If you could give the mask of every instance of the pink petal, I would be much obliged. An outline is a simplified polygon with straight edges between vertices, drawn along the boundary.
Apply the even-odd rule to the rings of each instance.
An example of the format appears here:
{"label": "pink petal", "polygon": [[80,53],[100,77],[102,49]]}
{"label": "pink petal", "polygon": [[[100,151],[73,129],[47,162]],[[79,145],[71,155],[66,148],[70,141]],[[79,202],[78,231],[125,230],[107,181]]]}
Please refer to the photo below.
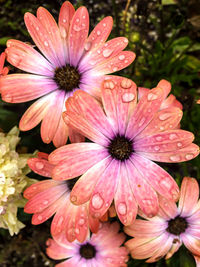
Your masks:
{"label": "pink petal", "polygon": [[174,201],[164,198],[166,197],[159,196],[159,203],[160,209],[158,215],[162,217],[167,220],[174,218],[179,214],[177,207]]}
{"label": "pink petal", "polygon": [[73,257],[68,259],[67,260],[62,262],[58,264],[57,263],[55,267],[72,267],[79,266],[77,265],[83,266],[81,262],[83,260],[79,260],[81,259],[77,257]]}
{"label": "pink petal", "polygon": [[[129,159],[126,163],[128,175],[133,194],[137,202],[141,209],[147,216],[152,217],[156,215],[158,211],[158,200],[157,195],[154,189],[149,185],[141,174],[139,170],[135,166]],[[134,153],[133,155],[133,160],[134,158]]]}
{"label": "pink petal", "polygon": [[22,117],[20,121],[19,126],[20,130],[25,131],[29,130],[33,128],[37,125],[39,124],[46,114],[47,110],[48,112],[48,106],[50,101],[51,103],[51,94],[48,95],[43,97],[38,100],[31,105],[26,111]]}
{"label": "pink petal", "polygon": [[110,76],[111,78],[107,80],[104,81],[102,89],[102,99],[106,115],[107,115],[109,121],[113,128],[116,133],[120,133],[119,132],[123,135],[127,126],[130,115],[135,107],[136,105],[137,98],[136,85],[131,80],[117,76]]}
{"label": "pink petal", "polygon": [[165,93],[165,99],[170,92],[171,90],[171,83],[166,80],[162,79],[157,85],[157,88],[162,88]]}
{"label": "pink petal", "polygon": [[47,177],[51,177],[52,171],[54,167],[54,165],[50,164],[46,159],[34,158],[29,158],[27,164],[28,162],[28,165],[31,169],[32,170],[36,173],[42,176]]}
{"label": "pink petal", "polygon": [[137,141],[134,140],[134,150],[138,152],[156,153],[160,153],[170,151],[175,151],[179,149],[187,146],[192,143],[194,139],[194,135],[190,132],[182,130],[169,130],[169,131],[158,133],[156,133],[150,136],[145,137]]}
{"label": "pink petal", "polygon": [[142,98],[140,100],[133,112],[133,113],[130,118],[126,131],[126,135],[127,137],[132,139],[142,131],[143,131],[153,118],[155,114],[159,109],[162,102],[165,96],[165,92],[160,88],[155,88],[151,90],[150,90],[148,94],[144,94]]}
{"label": "pink petal", "polygon": [[90,199],[95,186],[98,181],[101,177],[101,176],[110,163],[111,162],[111,158],[109,157],[107,157],[86,171],[79,179],[74,186],[71,192],[71,200],[74,204],[78,205],[82,204],[86,202]]}
{"label": "pink petal", "polygon": [[52,54],[55,59],[54,63],[55,62],[59,62],[57,64],[59,63],[59,66],[62,66],[66,64],[65,52],[64,49],[61,37],[60,31],[57,24],[54,19],[52,15],[44,8],[43,7],[39,7],[37,11],[37,17],[41,24],[48,34],[47,36],[47,40],[49,44],[52,49]]}
{"label": "pink petal", "polygon": [[116,189],[119,172],[120,163],[118,161],[112,160],[112,161],[102,174],[100,178],[97,182],[94,188],[90,202],[89,210],[90,214],[96,218],[99,218],[105,214],[105,213],[109,208],[113,200],[115,191]]}
{"label": "pink petal", "polygon": [[180,122],[182,117],[183,113],[179,108],[174,107],[170,107],[157,112],[152,120],[143,131],[139,133],[140,134],[136,136],[134,140],[137,140],[147,136],[153,135],[153,134],[157,133],[174,129],[176,129]]}
{"label": "pink petal", "polygon": [[42,76],[26,74],[12,74],[1,77],[0,85],[2,98],[5,102],[14,103],[19,103],[29,101],[37,98],[49,93],[54,90],[58,88],[57,87],[56,83],[52,79]]}
{"label": "pink petal", "polygon": [[109,74],[120,70],[125,68],[131,64],[134,60],[136,56],[135,53],[134,53],[130,51],[123,51],[114,57],[110,58],[110,60],[106,61],[104,64],[98,65],[97,66],[93,68],[94,73],[96,72],[100,72],[101,75]]}
{"label": "pink petal", "polygon": [[41,127],[41,136],[44,143],[50,143],[54,137],[57,131],[60,120],[62,114],[64,103],[65,97],[65,93],[64,91],[56,90],[52,96],[52,99],[47,112],[42,122]]}
{"label": "pink petal", "polygon": [[125,165],[121,163],[120,169],[119,180],[117,185],[117,189],[114,197],[115,205],[118,216],[121,222],[125,225],[129,225],[133,223],[136,217],[137,213],[137,203],[133,195],[129,182]]}
{"label": "pink petal", "polygon": [[67,42],[67,38],[70,24],[73,16],[75,12],[75,10],[73,6],[69,1],[65,1],[62,5],[60,10],[59,17],[59,26],[62,38],[66,40],[64,41]]}
{"label": "pink petal", "polygon": [[88,35],[89,27],[89,15],[87,10],[85,7],[81,7],[76,10],[76,11],[72,19],[69,31],[69,47],[70,63],[71,65],[76,67],[82,55],[84,50],[84,46]]}
{"label": "pink petal", "polygon": [[31,13],[27,12],[26,14],[25,12],[24,20],[29,33],[31,36],[36,45],[39,49],[44,55],[53,65],[57,67],[61,67],[60,62],[55,51],[54,43],[52,43],[52,38],[48,31],[52,30],[50,29],[47,31],[45,27],[38,18],[37,18],[33,15]]}
{"label": "pink petal", "polygon": [[52,239],[48,239],[46,243],[47,247],[46,252],[49,257],[53,259],[60,260],[58,259],[63,259],[73,256],[73,252],[72,249],[67,248],[64,246],[59,245],[57,242]]}
{"label": "pink petal", "polygon": [[173,152],[154,153],[149,153],[143,152],[141,153],[143,157],[145,157],[151,160],[162,162],[170,162],[168,163],[182,162],[190,160],[198,156],[199,152],[199,147],[193,143],[181,149],[177,150]]}
{"label": "pink petal", "polygon": [[198,237],[198,239],[193,237],[194,236],[184,234],[183,236],[182,234],[182,240],[184,244],[190,252],[197,256],[200,256],[200,249],[199,242],[200,244],[199,239]]}
{"label": "pink petal", "polygon": [[176,97],[174,95],[170,94],[163,102],[161,106],[161,109],[166,109],[164,108],[172,107],[170,108],[176,107],[182,110],[183,108],[182,104],[177,100],[176,101]]}
{"label": "pink petal", "polygon": [[59,147],[65,145],[67,141],[68,137],[68,134],[69,130],[66,124],[65,124],[63,119],[61,115],[56,132],[53,138],[53,143],[55,147]]}
{"label": "pink petal", "polygon": [[[99,162],[103,159],[107,157],[107,151],[96,144],[86,143],[75,143],[77,144],[72,144],[59,148],[62,150],[56,150],[51,154],[50,155],[49,159],[50,163],[60,162],[54,169],[52,175],[52,177],[56,180],[62,180],[71,179],[77,177],[81,175],[90,168],[94,165]],[[80,150],[81,148],[81,152],[79,152]]]}
{"label": "pink petal", "polygon": [[78,143],[83,142],[85,141],[85,137],[82,135],[78,133],[70,128],[69,129],[69,138],[71,143]]}
{"label": "pink petal", "polygon": [[175,254],[173,253],[176,253],[182,244],[182,242],[179,238],[178,236],[178,238],[174,238],[172,245],[170,249],[165,258],[166,260],[170,258]]}
{"label": "pink petal", "polygon": [[168,199],[170,199],[174,201],[179,197],[179,190],[178,186],[173,178],[162,168],[153,162],[137,154],[134,154],[133,159],[134,164],[136,167],[140,172],[146,181],[161,195]]}
{"label": "pink petal", "polygon": [[31,73],[53,77],[54,75],[54,69],[52,65],[39,53],[31,46],[23,42],[16,40],[11,39],[7,41],[7,47],[6,51],[7,57],[7,61],[11,64],[20,69]]}
{"label": "pink petal", "polygon": [[180,195],[179,204],[179,208],[180,212],[183,217],[191,215],[194,207],[197,203],[199,198],[199,186],[197,181],[196,180],[196,179],[189,177],[184,177],[183,182],[182,180]]}

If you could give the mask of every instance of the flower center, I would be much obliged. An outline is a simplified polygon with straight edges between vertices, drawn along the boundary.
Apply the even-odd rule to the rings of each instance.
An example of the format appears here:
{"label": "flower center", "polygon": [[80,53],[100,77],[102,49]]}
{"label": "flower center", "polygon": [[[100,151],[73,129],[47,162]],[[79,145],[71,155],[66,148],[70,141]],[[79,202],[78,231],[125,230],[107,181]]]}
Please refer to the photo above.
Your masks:
{"label": "flower center", "polygon": [[129,158],[133,152],[133,145],[132,141],[128,140],[126,137],[117,135],[110,143],[108,147],[108,150],[111,156],[115,159],[117,159],[123,161],[129,159]]}
{"label": "flower center", "polygon": [[168,221],[168,228],[166,230],[170,233],[175,235],[179,235],[184,232],[185,232],[186,228],[187,230],[188,224],[185,218],[178,216],[177,217]]}
{"label": "flower center", "polygon": [[96,250],[94,246],[89,243],[87,243],[82,245],[81,244],[80,250],[80,252],[79,250],[81,256],[86,259],[91,259],[95,257],[97,251]]}
{"label": "flower center", "polygon": [[80,177],[81,176],[74,178],[75,179],[66,180],[67,186],[70,192],[72,191],[73,187],[77,181]]}
{"label": "flower center", "polygon": [[60,90],[65,90],[63,91],[70,92],[74,90],[72,89],[78,88],[80,83],[81,76],[77,69],[75,67],[68,65],[67,65],[63,67],[56,68],[54,74],[54,79],[57,84],[58,85]]}

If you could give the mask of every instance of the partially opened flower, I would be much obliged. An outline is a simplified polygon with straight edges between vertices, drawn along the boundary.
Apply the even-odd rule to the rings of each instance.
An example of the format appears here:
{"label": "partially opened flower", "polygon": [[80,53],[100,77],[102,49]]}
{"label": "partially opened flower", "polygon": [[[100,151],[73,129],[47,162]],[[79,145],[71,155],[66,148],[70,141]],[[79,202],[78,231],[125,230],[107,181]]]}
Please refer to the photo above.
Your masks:
{"label": "partially opened flower", "polygon": [[[66,237],[70,242],[76,239],[83,242],[87,236],[89,227],[94,232],[98,232],[99,221],[88,214],[88,203],[78,206],[73,205],[70,201],[70,192],[72,189],[74,184],[77,180],[77,178],[67,181],[55,181],[51,179],[44,180],[36,183],[27,188],[24,193],[24,197],[28,199],[28,201],[25,206],[24,211],[28,213],[34,213],[32,219],[32,223],[36,225],[41,224],[55,214],[55,215],[51,224],[51,233],[54,238],[58,238],[62,232],[66,235]],[[28,164],[31,169],[35,172],[43,176],[47,177],[51,177],[52,170],[54,166],[47,161],[48,154],[44,153],[38,153],[38,158],[32,158],[28,160]]]}
{"label": "partially opened flower", "polygon": [[[89,235],[84,243],[80,243],[76,241],[70,243],[65,240],[61,242],[57,242],[51,239],[47,239],[47,254],[50,258],[57,259],[68,259],[61,263],[56,265],[56,267],[73,267],[77,266],[92,267],[120,267],[127,266],[126,262],[128,259],[128,253],[125,247],[121,246],[125,239],[125,235],[122,233],[118,233],[119,229],[119,224],[116,222],[111,224],[107,223],[103,223],[100,229],[97,234],[92,234],[91,238]],[[63,235],[63,239],[65,238]]]}
{"label": "partially opened flower", "polygon": [[67,139],[68,135],[72,141],[81,140],[79,135],[77,135],[70,129],[66,125],[63,121],[61,114],[65,109],[64,104],[67,98],[73,94],[77,89],[81,89],[96,97],[100,97],[100,85],[106,74],[112,73],[120,70],[131,64],[135,57],[135,53],[122,50],[128,45],[128,40],[123,37],[116,38],[106,42],[112,28],[113,21],[111,17],[104,18],[94,29],[88,37],[89,25],[89,16],[86,7],[80,7],[76,12],[70,2],[67,1],[63,3],[60,12],[58,25],[48,11],[42,7],[38,8],[37,13],[37,17],[29,13],[25,13],[25,24],[33,40],[43,55],[38,52],[32,46],[17,40],[9,40],[7,43],[7,60],[16,67],[29,73],[30,74],[11,74],[1,79],[0,84],[2,99],[7,102],[14,103],[19,103],[28,101],[39,98],[25,113],[22,118],[19,125],[20,129],[24,131],[32,129],[42,121],[41,128],[41,137],[45,143],[53,142],[57,147],[65,144]]}
{"label": "partially opened flower", "polygon": [[79,205],[90,200],[90,212],[92,216],[99,218],[104,214],[114,200],[117,213],[122,223],[128,225],[132,223],[137,213],[138,205],[147,216],[152,217],[158,212],[158,193],[166,198],[176,200],[179,194],[178,186],[172,177],[163,169],[156,164],[152,160],[163,162],[179,162],[192,159],[198,155],[199,147],[192,143],[194,137],[192,133],[177,128],[182,116],[182,112],[179,108],[173,107],[160,110],[161,105],[171,89],[170,84],[164,80],[160,81],[157,87],[144,94],[137,104],[137,95],[136,86],[131,80],[120,77],[113,77],[103,83],[102,96],[103,108],[93,97],[82,91],[76,91],[73,97],[69,98],[66,104],[67,112],[63,114],[65,122],[71,127],[87,137],[93,142],[70,144],[57,149],[49,155],[50,163],[57,165],[53,170],[53,179],[58,180],[67,180],[82,175],[75,185],[71,193],[71,200],[74,204]]}
{"label": "partially opened flower", "polygon": [[132,225],[125,227],[125,232],[129,235],[135,237],[126,242],[126,245],[130,252],[133,258],[140,259],[144,259],[148,258],[147,262],[154,262],[165,256],[166,259],[170,258],[179,248],[183,243],[193,254],[197,263],[199,264],[200,250],[200,211],[199,188],[197,181],[193,178],[185,177],[182,182],[178,207],[177,207],[175,203],[162,197],[160,199],[160,207],[158,215],[152,218],[145,218],[146,220],[137,219]]}
{"label": "partially opened flower", "polygon": [[0,77],[8,74],[9,71],[8,67],[4,67],[5,60],[6,56],[5,52],[4,52],[0,54]]}

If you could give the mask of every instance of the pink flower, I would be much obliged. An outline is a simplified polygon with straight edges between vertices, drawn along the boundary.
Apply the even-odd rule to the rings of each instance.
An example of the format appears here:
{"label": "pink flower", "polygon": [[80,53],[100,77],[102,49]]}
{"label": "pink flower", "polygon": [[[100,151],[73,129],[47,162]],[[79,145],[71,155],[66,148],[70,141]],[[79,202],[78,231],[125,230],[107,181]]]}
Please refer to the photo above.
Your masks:
{"label": "pink flower", "polygon": [[104,81],[102,90],[102,97],[103,109],[99,102],[85,92],[81,91],[76,91],[73,97],[69,98],[66,104],[67,111],[64,115],[64,120],[70,127],[84,135],[93,142],[70,144],[57,149],[49,155],[49,159],[51,163],[56,165],[52,173],[53,180],[68,180],[81,175],[71,192],[71,200],[74,204],[79,205],[90,200],[90,214],[97,218],[101,217],[107,210],[114,199],[117,214],[123,224],[128,225],[134,221],[137,213],[138,205],[147,216],[151,217],[158,213],[158,197],[157,193],[169,199],[177,200],[179,193],[178,186],[172,177],[163,169],[156,164],[152,160],[163,162],[180,162],[192,159],[199,154],[199,147],[192,143],[194,137],[192,133],[177,128],[182,116],[182,112],[179,108],[171,107],[160,110],[161,105],[171,89],[169,82],[162,80],[157,87],[144,94],[137,104],[137,96],[136,85],[129,79],[114,76],[111,80]]}
{"label": "pink flower", "polygon": [[0,54],[0,77],[3,76],[7,75],[9,71],[10,70],[6,67],[4,67],[4,64],[6,56],[5,52],[4,52]]}
{"label": "pink flower", "polygon": [[22,131],[26,131],[32,129],[42,121],[41,128],[41,134],[42,140],[46,143],[53,141],[54,145],[58,147],[65,144],[69,135],[72,142],[82,140],[80,136],[75,134],[63,121],[61,114],[65,110],[64,103],[77,89],[81,89],[96,97],[100,97],[100,85],[106,74],[112,73],[120,70],[132,63],[135,58],[135,53],[122,50],[128,45],[128,40],[123,37],[115,38],[106,42],[112,28],[113,21],[111,17],[104,18],[94,29],[88,37],[89,25],[89,16],[86,7],[80,7],[76,12],[70,2],[66,1],[62,6],[60,12],[58,25],[48,11],[42,7],[38,8],[37,13],[37,17],[29,13],[25,13],[25,24],[33,40],[43,55],[37,52],[32,46],[17,40],[8,40],[6,50],[8,61],[16,67],[29,73],[30,74],[11,74],[1,79],[0,84],[2,99],[7,102],[14,103],[19,103],[28,101],[39,98],[35,103],[30,106],[21,119],[19,126]]}
{"label": "pink flower", "polygon": [[147,262],[154,262],[165,256],[166,259],[170,258],[179,248],[183,243],[193,254],[198,264],[200,253],[200,211],[199,188],[197,181],[193,178],[185,177],[182,182],[178,207],[177,207],[175,203],[160,196],[160,207],[158,215],[150,219],[141,214],[146,220],[137,219],[132,225],[125,227],[125,232],[129,235],[135,237],[126,242],[126,245],[130,252],[133,258],[140,259],[144,259],[148,258]]}
{"label": "pink flower", "polygon": [[[128,253],[125,247],[120,247],[125,239],[125,235],[122,233],[118,233],[119,229],[119,224],[116,222],[111,224],[107,223],[102,224],[101,228],[97,234],[92,234],[91,238],[89,235],[84,243],[80,243],[76,241],[70,243],[65,240],[61,242],[57,242],[52,239],[47,239],[47,255],[51,258],[56,259],[68,259],[61,263],[56,265],[56,267],[74,267],[78,266],[91,267],[93,266],[98,267],[120,267],[127,266],[126,262],[128,259]],[[64,235],[62,239],[65,239]]]}
{"label": "pink flower", "polygon": [[[28,201],[25,206],[24,211],[27,213],[34,213],[32,219],[32,223],[35,225],[41,224],[55,214],[55,215],[51,224],[51,233],[54,238],[59,239],[61,233],[65,233],[66,237],[70,242],[76,239],[82,242],[86,239],[88,232],[88,227],[94,232],[98,232],[99,222],[97,219],[91,217],[88,213],[88,203],[78,206],[73,205],[70,201],[70,192],[77,178],[67,181],[55,181],[51,179],[44,180],[32,185],[26,189],[24,193],[24,197],[28,199]],[[28,165],[32,170],[40,175],[47,177],[51,177],[52,170],[54,166],[47,161],[48,154],[44,153],[38,153],[38,158],[32,158],[28,160]]]}

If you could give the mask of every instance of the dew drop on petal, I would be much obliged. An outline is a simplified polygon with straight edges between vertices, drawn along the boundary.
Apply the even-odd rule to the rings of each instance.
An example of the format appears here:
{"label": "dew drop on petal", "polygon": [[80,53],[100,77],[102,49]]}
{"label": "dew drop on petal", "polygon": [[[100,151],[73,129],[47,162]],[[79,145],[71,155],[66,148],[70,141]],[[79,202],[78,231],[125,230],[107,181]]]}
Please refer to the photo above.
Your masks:
{"label": "dew drop on petal", "polygon": [[62,224],[64,220],[63,216],[59,216],[61,217],[59,218],[57,223],[57,227],[60,227]]}
{"label": "dew drop on petal", "polygon": [[143,117],[142,118],[139,123],[138,126],[141,127],[144,123],[146,119],[147,118]]}
{"label": "dew drop on petal", "polygon": [[118,67],[114,67],[113,70],[115,73],[118,69]]}
{"label": "dew drop on petal", "polygon": [[163,137],[162,139],[162,136],[158,136],[154,139],[156,139],[156,141],[162,141]]}
{"label": "dew drop on petal", "polygon": [[44,43],[45,46],[48,46],[48,42],[46,40]]}
{"label": "dew drop on petal", "polygon": [[103,205],[104,201],[103,200],[99,194],[100,193],[96,193],[92,198],[92,206],[96,209],[100,209]]}
{"label": "dew drop on petal", "polygon": [[169,137],[170,140],[174,140],[178,138],[177,134],[170,134]]}
{"label": "dew drop on petal", "polygon": [[129,79],[123,78],[125,79],[122,79],[121,83],[121,87],[125,89],[129,89],[131,87],[132,83],[130,79]]}
{"label": "dew drop on petal", "polygon": [[149,93],[147,97],[148,101],[156,100],[158,97],[156,94],[150,93]]}
{"label": "dew drop on petal", "polygon": [[43,203],[45,205],[49,204],[48,203],[48,200],[44,200]]}
{"label": "dew drop on petal", "polygon": [[165,127],[161,126],[159,127],[162,132],[164,129],[164,128]]}
{"label": "dew drop on petal", "polygon": [[44,168],[44,164],[41,162],[36,162],[35,167],[40,170]]}
{"label": "dew drop on petal", "polygon": [[89,51],[91,47],[92,43],[91,42],[87,42],[85,45],[85,47],[84,47],[86,51]]}
{"label": "dew drop on petal", "polygon": [[74,25],[73,27],[74,31],[78,32],[82,29],[77,25]]}
{"label": "dew drop on petal", "polygon": [[70,199],[72,203],[75,203],[77,201],[77,197],[75,196],[71,196]]}
{"label": "dew drop on petal", "polygon": [[119,60],[124,60],[125,59],[125,55],[121,55],[117,58],[119,58]]}
{"label": "dew drop on petal", "polygon": [[171,114],[167,113],[162,113],[164,114],[160,114],[159,117],[160,120],[163,121],[171,117]]}
{"label": "dew drop on petal", "polygon": [[103,50],[103,56],[105,57],[109,57],[113,52],[114,51],[110,49],[107,49]]}
{"label": "dew drop on petal", "polygon": [[154,202],[150,199],[146,199],[142,200],[142,203],[145,205],[151,206],[153,203]]}
{"label": "dew drop on petal", "polygon": [[103,26],[106,27],[106,23],[103,23]]}
{"label": "dew drop on petal", "polygon": [[37,217],[39,221],[42,221],[43,217],[40,215]]}
{"label": "dew drop on petal", "polygon": [[85,219],[81,218],[78,222],[78,224],[82,226],[85,222]]}
{"label": "dew drop on petal", "polygon": [[120,203],[117,208],[119,213],[122,215],[125,215],[127,211],[127,207],[125,203]]}
{"label": "dew drop on petal", "polygon": [[77,234],[81,233],[80,232],[80,231],[77,227],[75,230],[76,235]]}
{"label": "dew drop on petal", "polygon": [[190,153],[186,154],[185,158],[188,160],[189,160],[193,159],[194,155]]}
{"label": "dew drop on petal", "polygon": [[98,30],[97,33],[98,37],[99,35],[100,37],[101,31]]}
{"label": "dew drop on petal", "polygon": [[172,155],[171,157],[170,155],[170,160],[174,162],[178,161],[182,158],[178,155]]}
{"label": "dew drop on petal", "polygon": [[107,81],[105,82],[104,83],[104,88],[107,89],[114,89],[115,85],[112,81]]}
{"label": "dew drop on petal", "polygon": [[66,23],[66,19],[63,19],[63,23]]}
{"label": "dew drop on petal", "polygon": [[154,150],[157,151],[161,150],[160,149],[160,147],[158,146],[154,146]]}
{"label": "dew drop on petal", "polygon": [[177,145],[177,147],[182,147],[182,143],[180,142],[178,142]]}
{"label": "dew drop on petal", "polygon": [[135,99],[135,95],[132,93],[124,93],[122,96],[122,98],[123,102],[127,102],[125,103],[133,101]]}

